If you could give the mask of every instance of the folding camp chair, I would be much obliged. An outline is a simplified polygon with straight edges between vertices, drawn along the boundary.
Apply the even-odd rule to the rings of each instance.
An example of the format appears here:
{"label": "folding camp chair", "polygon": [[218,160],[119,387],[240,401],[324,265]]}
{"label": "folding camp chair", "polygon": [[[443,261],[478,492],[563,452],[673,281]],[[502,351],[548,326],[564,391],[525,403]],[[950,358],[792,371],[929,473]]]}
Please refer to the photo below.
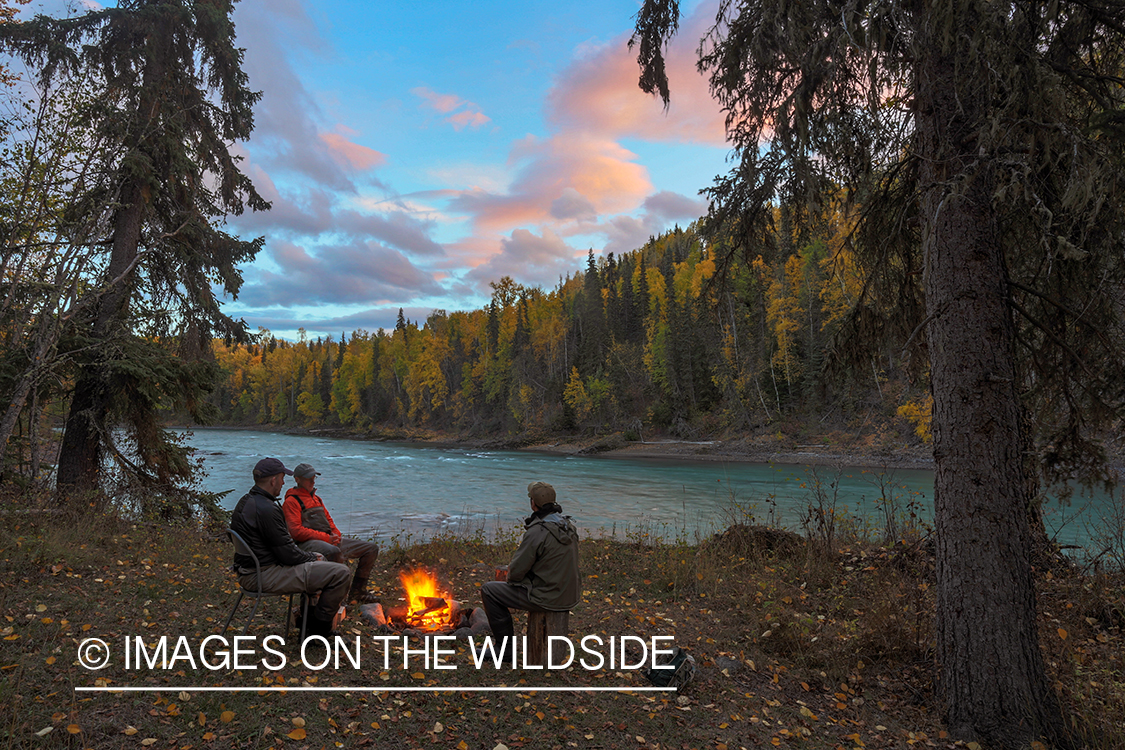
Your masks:
{"label": "folding camp chair", "polygon": [[[261,569],[258,558],[242,537],[232,529],[228,528],[225,533],[234,546],[236,553],[253,559],[257,587],[256,590],[243,587],[240,580],[238,598],[219,633],[224,635],[244,596],[254,597],[254,606],[241,634],[246,634],[250,624],[263,598],[274,596],[280,597],[289,596],[289,601],[286,610],[286,626],[285,637],[288,642],[290,627],[290,614],[292,610],[295,593],[273,592],[263,591],[261,587]],[[303,642],[308,618],[309,597],[301,593],[301,603],[302,611],[299,636]]]}

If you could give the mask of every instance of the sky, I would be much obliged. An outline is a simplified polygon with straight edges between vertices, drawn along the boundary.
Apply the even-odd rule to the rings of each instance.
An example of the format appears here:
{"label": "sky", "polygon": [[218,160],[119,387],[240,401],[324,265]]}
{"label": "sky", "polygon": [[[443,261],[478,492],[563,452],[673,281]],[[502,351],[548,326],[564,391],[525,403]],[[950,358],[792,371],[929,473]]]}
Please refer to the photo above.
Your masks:
{"label": "sky", "polygon": [[669,52],[671,107],[637,89],[638,65],[626,46],[640,2],[632,0],[498,1],[389,3],[366,0],[240,0],[233,16],[251,88],[262,92],[250,141],[234,145],[244,169],[273,209],[229,218],[227,230],[246,238],[264,236],[265,247],[243,273],[245,282],[237,298],[224,305],[228,314],[292,340],[303,327],[311,337],[393,327],[400,307],[408,318],[422,322],[434,309],[469,310],[488,304],[490,283],[508,275],[521,284],[551,289],[585,267],[587,254],[627,253],[674,225],[685,226],[707,211],[700,191],[728,169],[723,117],[695,66],[697,44],[714,13],[714,0],[680,3],[685,17]]}

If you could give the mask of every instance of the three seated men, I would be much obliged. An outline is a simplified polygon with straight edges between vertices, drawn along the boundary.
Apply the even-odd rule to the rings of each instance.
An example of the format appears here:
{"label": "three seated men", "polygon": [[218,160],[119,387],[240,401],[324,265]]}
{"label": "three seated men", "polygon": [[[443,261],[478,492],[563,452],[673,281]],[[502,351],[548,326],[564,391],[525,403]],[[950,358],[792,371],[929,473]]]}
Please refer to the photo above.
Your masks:
{"label": "three seated men", "polygon": [[[365,587],[379,550],[374,543],[342,536],[315,490],[316,469],[304,462],[291,471],[277,458],[264,458],[254,466],[254,487],[240,499],[232,514],[231,528],[241,536],[259,559],[262,590],[274,593],[320,594],[306,627],[306,635],[333,636],[333,619],[346,597],[359,602],[378,601]],[[535,481],[527,487],[532,513],[526,520],[523,538],[509,565],[506,580],[485,582],[481,589],[482,603],[494,636],[504,649],[503,661],[509,660],[514,632],[511,609],[534,611],[568,611],[580,601],[581,585],[579,571],[578,534],[569,516],[563,516],[553,486]],[[236,554],[234,560],[243,588],[256,589],[258,582],[251,557]],[[283,507],[277,503],[287,475],[294,475],[298,486],[289,489]],[[359,562],[354,578],[344,560],[358,557]]]}

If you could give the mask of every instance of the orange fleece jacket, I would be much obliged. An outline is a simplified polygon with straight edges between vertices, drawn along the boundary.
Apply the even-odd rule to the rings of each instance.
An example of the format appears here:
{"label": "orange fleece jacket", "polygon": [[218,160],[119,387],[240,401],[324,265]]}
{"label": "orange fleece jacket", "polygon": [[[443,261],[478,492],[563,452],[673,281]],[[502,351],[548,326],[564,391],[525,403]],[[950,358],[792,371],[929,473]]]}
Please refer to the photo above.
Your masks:
{"label": "orange fleece jacket", "polygon": [[302,501],[305,508],[322,507],[329,524],[337,536],[342,536],[326,507],[318,495],[313,494],[299,487],[292,487],[287,490],[283,506],[283,511],[290,534],[295,542],[300,543],[314,539],[323,541],[332,544],[333,542],[329,534],[306,527],[302,523]]}

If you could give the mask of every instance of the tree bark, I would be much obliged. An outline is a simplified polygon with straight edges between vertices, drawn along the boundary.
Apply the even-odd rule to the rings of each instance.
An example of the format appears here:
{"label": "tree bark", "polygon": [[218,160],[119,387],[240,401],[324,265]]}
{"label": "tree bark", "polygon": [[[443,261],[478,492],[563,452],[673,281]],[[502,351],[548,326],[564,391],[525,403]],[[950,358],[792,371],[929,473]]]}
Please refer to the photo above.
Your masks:
{"label": "tree bark", "polygon": [[[83,366],[77,379],[64,429],[57,472],[57,485],[62,495],[89,493],[98,487],[102,461],[102,430],[108,429],[107,420],[111,402],[111,372],[104,362],[107,352],[99,351],[92,361]],[[123,206],[116,215],[110,262],[106,278],[112,282],[99,303],[88,336],[97,341],[109,341],[112,327],[123,324],[127,315],[131,284],[125,276],[135,267],[138,254],[142,219],[146,194],[135,178],[123,191]]]}
{"label": "tree bark", "polygon": [[931,317],[928,328],[934,410],[935,520],[937,543],[937,640],[941,694],[950,731],[955,739],[979,739],[1004,747],[1024,747],[1041,736],[1066,743],[1058,702],[1049,683],[1038,643],[1035,595],[1030,558],[1031,543],[1021,421],[1014,350],[1014,328],[1001,241],[991,205],[994,186],[987,156],[974,140],[989,110],[988,92],[964,62],[941,54],[941,40],[931,39],[933,54],[918,62],[916,112],[922,170],[926,304]]}

